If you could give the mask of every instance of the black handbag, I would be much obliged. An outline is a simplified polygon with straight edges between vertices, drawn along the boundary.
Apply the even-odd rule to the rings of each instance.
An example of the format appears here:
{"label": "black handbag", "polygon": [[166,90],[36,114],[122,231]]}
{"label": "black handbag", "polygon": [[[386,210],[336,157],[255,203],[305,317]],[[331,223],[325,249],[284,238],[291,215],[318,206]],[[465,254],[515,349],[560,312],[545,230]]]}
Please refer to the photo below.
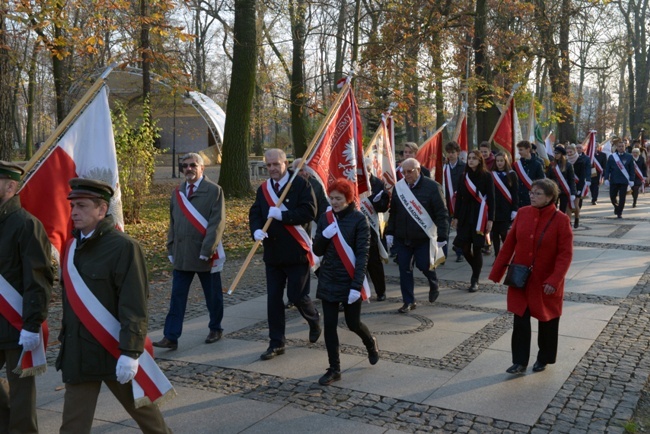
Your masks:
{"label": "black handbag", "polygon": [[[536,255],[534,253],[532,265],[528,266],[511,262],[508,267],[508,269],[504,280],[504,284],[511,287],[522,289],[526,288],[527,281],[532,271]],[[558,211],[556,210],[541,234],[535,250],[537,250],[541,244],[541,242],[545,233]]]}

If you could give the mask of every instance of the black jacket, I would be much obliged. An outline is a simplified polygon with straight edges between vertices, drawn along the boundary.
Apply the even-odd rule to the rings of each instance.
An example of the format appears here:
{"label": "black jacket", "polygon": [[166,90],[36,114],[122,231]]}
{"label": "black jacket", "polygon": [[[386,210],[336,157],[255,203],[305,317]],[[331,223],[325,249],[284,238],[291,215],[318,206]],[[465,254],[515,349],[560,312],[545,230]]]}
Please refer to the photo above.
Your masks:
{"label": "black jacket", "polygon": [[[571,195],[576,196],[576,186],[575,182],[573,166],[567,161],[565,166],[565,170],[561,172],[562,176],[567,182],[569,190]],[[562,189],[561,181],[557,179],[556,172],[554,168],[556,164],[556,161],[549,166],[546,173],[546,176],[556,182],[558,185],[560,195],[566,195],[563,188]]]}
{"label": "black jacket", "polygon": [[[473,197],[465,183],[465,177],[463,176],[458,188],[456,204],[456,213],[454,218],[458,219],[458,227],[461,228],[468,226],[475,228],[479,217],[480,203]],[[479,193],[486,196],[489,221],[494,221],[495,203],[494,181],[490,172],[476,172],[467,167],[466,173],[477,188]]]}
{"label": "black jacket", "polygon": [[340,257],[332,240],[323,237],[322,232],[329,224],[325,214],[319,220],[313,246],[313,250],[315,254],[322,257],[318,275],[318,281],[317,298],[332,302],[347,302],[350,289],[360,291],[366,274],[371,230],[365,216],[359,211],[355,209],[355,204],[351,203],[348,207],[335,215],[339,229],[346,242],[354,252],[356,260],[354,278],[351,278]]}
{"label": "black jacket", "polygon": [[[458,159],[456,165],[450,169],[452,182],[452,188],[454,192],[457,192],[460,183],[463,177],[465,172],[466,165],[467,164]],[[449,195],[448,189],[449,188],[445,187],[444,192],[446,200],[446,204],[451,215],[451,209],[450,204],[451,198]],[[446,181],[444,172],[443,168],[443,179]]]}
{"label": "black jacket", "polygon": [[603,173],[598,174],[597,170],[592,171],[593,176],[592,177],[592,183],[596,182],[600,181],[599,180],[603,175],[604,171],[607,161],[607,156],[604,152],[598,151],[595,152],[594,159],[597,160],[600,164],[601,168],[603,169]]}
{"label": "black jacket", "polygon": [[[412,190],[415,197],[429,214],[437,228],[437,242],[447,241],[449,224],[448,211],[444,200],[441,185],[434,180],[421,175],[418,182]],[[429,239],[427,234],[408,213],[402,204],[395,189],[394,189],[391,200],[391,204],[389,212],[389,218],[385,232],[386,235],[392,235],[399,239],[418,242],[425,241]]]}
{"label": "black jacket", "polygon": [[[638,166],[640,171],[644,178],[647,178],[647,167],[644,159],[643,156],[638,156],[640,157],[636,160],[632,159],[634,163]],[[643,181],[637,177],[635,172],[634,179],[634,185],[637,186],[641,186],[643,183]]]}
{"label": "black jacket", "polygon": [[587,181],[590,181],[591,175],[591,163],[589,158],[584,154],[580,154],[577,160],[573,165],[574,176],[578,178],[578,180],[576,183],[576,189],[579,195],[581,193]]}
{"label": "black jacket", "polygon": [[[534,155],[529,159],[520,158],[520,160],[528,177],[533,181],[545,178],[543,164]],[[519,186],[518,191],[519,208],[530,204],[529,190],[519,178],[518,182]]]}
{"label": "black jacket", "polygon": [[512,199],[512,203],[510,203],[497,187],[496,182],[494,187],[495,191],[495,206],[494,221],[504,221],[511,222],[511,213],[518,210],[518,178],[515,172],[511,170],[509,173],[496,171],[492,172],[497,174],[510,193]]}
{"label": "black jacket", "polygon": [[[316,213],[316,203],[311,185],[303,177],[296,176],[283,203],[288,210],[282,212],[282,221],[273,219],[267,231],[268,237],[263,241],[264,251],[263,260],[270,265],[294,265],[308,262],[307,253],[293,237],[286,228],[286,226],[301,225],[305,230],[309,230],[309,223],[315,219]],[[269,207],[262,190],[262,185],[257,190],[256,199],[249,211],[249,224],[252,237],[256,229],[262,229],[267,219]],[[286,183],[283,189],[288,186]]]}
{"label": "black jacket", "polygon": [[311,175],[308,179],[313,191],[316,203],[317,208],[315,221],[317,222],[327,209],[329,202],[322,185],[320,183],[317,179],[312,176]]}

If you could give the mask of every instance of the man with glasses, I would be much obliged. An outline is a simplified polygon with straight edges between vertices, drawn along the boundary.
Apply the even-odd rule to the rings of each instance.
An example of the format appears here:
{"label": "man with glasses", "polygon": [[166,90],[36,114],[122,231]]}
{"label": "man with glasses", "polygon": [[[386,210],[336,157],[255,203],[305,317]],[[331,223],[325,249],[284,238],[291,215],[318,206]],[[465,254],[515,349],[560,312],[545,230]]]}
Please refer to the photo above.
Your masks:
{"label": "man with glasses", "polygon": [[173,278],[169,312],[166,318],[163,339],[152,344],[157,347],[175,350],[178,346],[178,340],[181,336],[189,289],[195,274],[199,276],[209,314],[209,332],[204,343],[213,343],[222,338],[223,300],[221,273],[225,257],[221,241],[225,225],[225,203],[221,187],[204,176],[204,163],[200,154],[190,153],[181,158],[182,168],[186,179],[172,194],[170,208],[170,223],[167,243],[169,259],[173,266]]}
{"label": "man with glasses", "polygon": [[385,231],[388,248],[395,244],[400,275],[400,286],[404,304],[397,312],[407,313],[415,309],[413,264],[425,275],[429,283],[429,302],[433,302],[439,297],[438,280],[435,267],[444,256],[435,253],[446,245],[448,237],[449,216],[440,184],[420,174],[420,162],[413,158],[408,158],[402,164],[404,178],[398,182],[392,195],[388,223]]}

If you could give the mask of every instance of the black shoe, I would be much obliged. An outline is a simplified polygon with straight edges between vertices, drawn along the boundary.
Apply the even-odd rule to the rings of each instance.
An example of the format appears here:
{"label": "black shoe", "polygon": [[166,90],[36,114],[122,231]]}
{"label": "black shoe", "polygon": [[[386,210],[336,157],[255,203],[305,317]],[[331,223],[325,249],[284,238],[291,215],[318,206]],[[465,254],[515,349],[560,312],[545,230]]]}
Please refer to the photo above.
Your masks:
{"label": "black shoe", "polygon": [[211,330],[205,340],[205,343],[209,344],[212,343],[216,342],[222,338],[222,330],[217,330],[213,331]]}
{"label": "black shoe", "polygon": [[464,259],[463,256],[457,256],[456,261],[458,263],[463,262]]}
{"label": "black shoe", "polygon": [[632,206],[634,208],[636,208],[636,202],[634,202]]}
{"label": "black shoe", "polygon": [[294,303],[293,303],[289,301],[288,301],[285,306],[286,309],[290,309],[294,307]]}
{"label": "black shoe", "polygon": [[398,310],[399,313],[407,313],[411,311],[416,309],[417,306],[416,303],[404,303],[404,305],[400,308]]}
{"label": "black shoe", "polygon": [[340,303],[338,307],[338,311],[340,312],[344,312],[345,308],[344,310],[344,303]]}
{"label": "black shoe", "polygon": [[432,303],[436,301],[439,296],[439,291],[437,287],[435,288],[431,288],[429,292],[428,300]]}
{"label": "black shoe", "polygon": [[379,302],[387,300],[386,299],[386,295],[384,294],[380,295],[377,295],[376,300],[377,301]]}
{"label": "black shoe", "polygon": [[474,293],[472,292],[477,292],[479,288],[478,283],[479,282],[473,282],[468,289],[469,292]]}
{"label": "black shoe", "polygon": [[326,372],[318,381],[320,385],[327,386],[332,384],[333,382],[338,381],[342,378],[341,377],[340,371],[329,368],[328,368]]}
{"label": "black shoe", "polygon": [[279,347],[275,348],[269,347],[265,352],[261,354],[260,358],[262,359],[260,360],[270,360],[277,356],[284,354],[285,350],[285,347]]}
{"label": "black shoe", "polygon": [[597,201],[592,201],[592,203],[591,201],[592,205],[597,205]]}
{"label": "black shoe", "polygon": [[368,358],[371,365],[375,365],[379,360],[379,350],[377,341],[375,337],[372,338],[373,342],[373,347],[369,349],[368,350]]}
{"label": "black shoe", "polygon": [[171,350],[177,350],[178,346],[178,343],[170,340],[165,337],[163,337],[160,341],[154,342],[151,344],[155,347],[161,348],[165,348]]}
{"label": "black shoe", "polygon": [[490,255],[491,253],[491,245],[486,245],[488,246],[484,246],[481,250],[483,255]]}
{"label": "black shoe", "polygon": [[574,228],[578,228],[579,226],[579,218],[576,217],[574,223]]}
{"label": "black shoe", "polygon": [[526,366],[519,364],[513,364],[511,367],[506,370],[507,373],[512,374],[521,374],[525,373],[527,366]]}
{"label": "black shoe", "polygon": [[620,219],[622,218],[622,214],[617,214],[617,218]]}
{"label": "black shoe", "polygon": [[322,332],[321,325],[317,322],[313,323],[308,324],[310,328],[309,335],[309,343],[313,343],[317,342]]}
{"label": "black shoe", "polygon": [[538,361],[536,361],[532,369],[534,373],[535,372],[540,372],[545,370],[547,365],[546,363],[542,363]]}

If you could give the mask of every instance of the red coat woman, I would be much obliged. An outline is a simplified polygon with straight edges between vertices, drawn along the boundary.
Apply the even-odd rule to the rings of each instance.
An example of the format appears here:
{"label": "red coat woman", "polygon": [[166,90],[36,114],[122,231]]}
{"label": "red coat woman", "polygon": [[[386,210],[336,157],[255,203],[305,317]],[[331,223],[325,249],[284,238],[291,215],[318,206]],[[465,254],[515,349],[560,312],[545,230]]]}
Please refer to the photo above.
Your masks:
{"label": "red coat woman", "polygon": [[533,268],[524,289],[509,287],[507,297],[507,309],[514,314],[514,323],[512,341],[513,365],[506,372],[517,374],[524,372],[529,362],[531,337],[530,316],[539,320],[539,352],[533,370],[537,372],[544,370],[547,364],[555,363],[557,348],[559,321],[562,311],[565,277],[571,264],[573,251],[573,238],[569,216],[556,210],[555,203],[559,192],[556,183],[547,179],[534,181],[530,192],[531,206],[520,208],[512,227],[489,275],[489,279],[495,282],[501,281],[511,261],[515,263],[529,266],[533,263]]}

